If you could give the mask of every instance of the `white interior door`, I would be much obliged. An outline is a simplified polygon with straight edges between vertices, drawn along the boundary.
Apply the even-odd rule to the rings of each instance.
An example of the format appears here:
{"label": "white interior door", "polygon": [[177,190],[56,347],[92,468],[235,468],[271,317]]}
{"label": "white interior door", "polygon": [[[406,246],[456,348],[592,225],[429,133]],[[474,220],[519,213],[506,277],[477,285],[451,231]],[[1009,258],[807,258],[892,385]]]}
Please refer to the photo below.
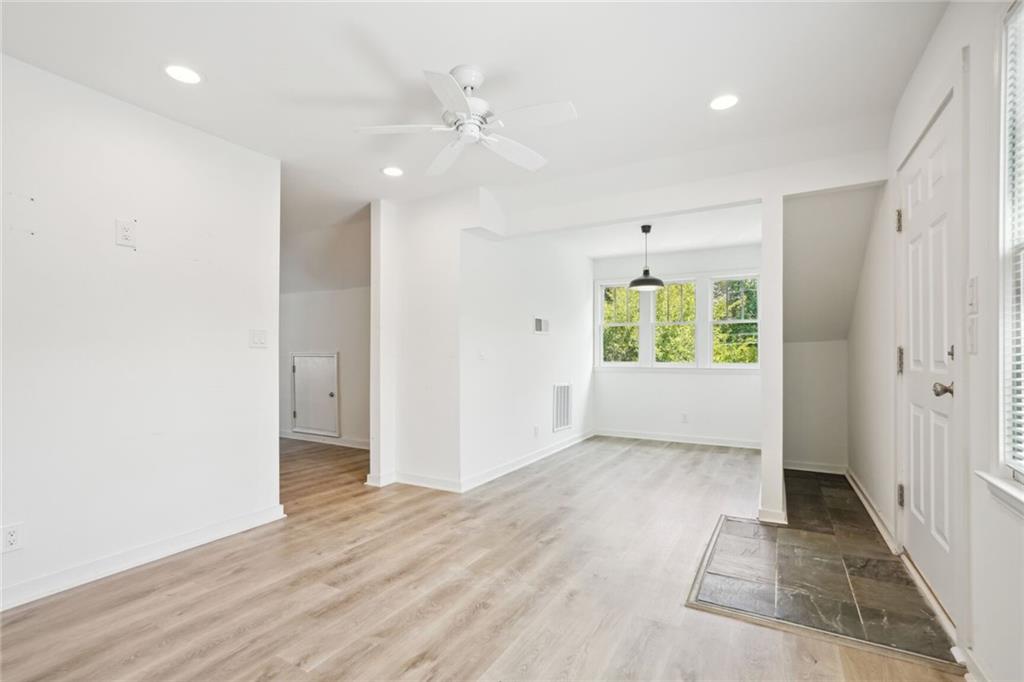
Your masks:
{"label": "white interior door", "polygon": [[959,614],[962,601],[959,563],[964,550],[962,476],[965,453],[960,444],[962,418],[966,414],[963,389],[962,302],[965,272],[964,228],[961,210],[962,157],[958,98],[950,98],[899,172],[903,233],[899,238],[901,258],[901,298],[898,320],[904,353],[903,383],[898,402],[904,495],[901,526],[903,546],[951,617]]}
{"label": "white interior door", "polygon": [[337,354],[294,353],[292,357],[293,397],[293,430],[306,433],[339,436],[338,373]]}

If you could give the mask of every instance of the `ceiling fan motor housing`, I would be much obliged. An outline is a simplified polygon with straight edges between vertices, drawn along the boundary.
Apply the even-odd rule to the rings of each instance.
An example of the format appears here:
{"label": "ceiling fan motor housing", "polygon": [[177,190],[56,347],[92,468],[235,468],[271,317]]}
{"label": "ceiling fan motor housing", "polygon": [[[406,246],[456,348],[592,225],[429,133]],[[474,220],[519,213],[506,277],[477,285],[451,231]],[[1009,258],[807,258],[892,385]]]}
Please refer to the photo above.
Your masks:
{"label": "ceiling fan motor housing", "polygon": [[467,96],[467,101],[469,105],[469,115],[462,114],[446,111],[442,113],[442,118],[446,124],[456,129],[463,144],[471,144],[479,142],[484,133],[484,129],[488,122],[489,117],[493,116],[489,106],[488,102],[479,97]]}
{"label": "ceiling fan motor housing", "polygon": [[467,65],[463,64],[452,68],[449,73],[464,90],[467,88],[474,90],[478,89],[484,81],[484,75],[480,67],[473,65]]}

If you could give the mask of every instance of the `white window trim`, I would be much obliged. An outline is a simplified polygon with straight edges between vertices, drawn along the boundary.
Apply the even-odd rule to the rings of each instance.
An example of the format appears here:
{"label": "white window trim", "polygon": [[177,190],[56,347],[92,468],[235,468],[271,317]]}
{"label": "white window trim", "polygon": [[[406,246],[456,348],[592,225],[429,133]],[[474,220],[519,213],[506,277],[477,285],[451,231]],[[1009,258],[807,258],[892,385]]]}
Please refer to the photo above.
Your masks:
{"label": "white window trim", "polygon": [[[661,277],[666,284],[690,282],[695,283],[697,301],[696,338],[696,360],[693,364],[654,362],[654,318],[655,292],[640,292],[639,353],[637,362],[604,362],[603,357],[603,291],[604,287],[627,287],[631,279],[617,278],[594,280],[594,370],[600,372],[654,372],[703,374],[708,373],[719,373],[735,375],[760,374],[760,363],[743,364],[737,363],[712,363],[711,343],[712,339],[712,305],[711,294],[714,281],[734,279],[754,279],[758,281],[758,293],[760,289],[759,272],[748,270],[717,270],[713,271],[672,274]],[[760,340],[760,302],[759,298],[758,320],[738,320],[737,322],[757,322]]]}
{"label": "white window trim", "polygon": [[[760,284],[759,273],[753,272],[710,277],[708,285],[707,308],[708,323],[706,327],[706,344],[708,348],[708,366],[718,368],[746,368],[759,367],[761,330],[760,321]],[[757,324],[758,344],[758,363],[714,363],[712,350],[714,326],[720,324],[739,324],[738,323]],[[753,320],[734,319],[720,320],[713,320],[713,287],[716,282],[743,279],[753,279],[756,283],[758,297],[757,318]]]}
{"label": "white window trim", "polygon": [[[1007,189],[1008,141],[1007,130],[1009,122],[1007,116],[1007,69],[1008,49],[1007,30],[1010,21],[1023,10],[1015,5],[1007,13],[1003,23],[1001,58],[1000,121],[999,212],[999,307],[998,322],[999,356],[998,412],[999,416],[999,466],[1007,479],[1017,486],[1024,485],[1024,462],[1014,460],[1007,446],[1008,415],[1007,394],[1007,365],[1012,362],[1012,350],[1009,338],[1011,332],[1012,304],[1010,297],[1013,285],[1013,274],[1012,269],[1014,248],[1009,237],[1011,216],[1008,208],[1009,194]],[[980,477],[984,472],[976,472]]]}
{"label": "white window trim", "polygon": [[[642,365],[644,358],[644,298],[641,291],[639,306],[640,320],[636,323],[604,323],[603,292],[606,287],[627,287],[630,280],[616,280],[596,283],[595,292],[595,358],[603,367],[616,368],[634,368]],[[639,347],[638,360],[634,362],[604,362],[603,357],[603,331],[605,327],[629,327],[638,326]]]}

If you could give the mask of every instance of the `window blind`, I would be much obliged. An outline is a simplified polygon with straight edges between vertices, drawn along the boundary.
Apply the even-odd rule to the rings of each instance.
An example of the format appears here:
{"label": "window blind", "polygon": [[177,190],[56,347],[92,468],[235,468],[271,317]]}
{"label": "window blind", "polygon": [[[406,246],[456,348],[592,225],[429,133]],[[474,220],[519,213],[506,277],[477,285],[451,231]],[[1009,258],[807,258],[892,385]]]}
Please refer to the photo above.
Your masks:
{"label": "window blind", "polygon": [[1022,290],[1024,286],[1024,123],[1022,110],[1024,94],[1024,17],[1018,4],[1007,16],[1005,29],[1004,100],[1004,237],[1003,241],[1004,281],[1004,303],[1003,320],[1005,356],[1003,360],[1004,393],[1005,459],[1012,467],[1024,470],[1024,339],[1022,335]]}

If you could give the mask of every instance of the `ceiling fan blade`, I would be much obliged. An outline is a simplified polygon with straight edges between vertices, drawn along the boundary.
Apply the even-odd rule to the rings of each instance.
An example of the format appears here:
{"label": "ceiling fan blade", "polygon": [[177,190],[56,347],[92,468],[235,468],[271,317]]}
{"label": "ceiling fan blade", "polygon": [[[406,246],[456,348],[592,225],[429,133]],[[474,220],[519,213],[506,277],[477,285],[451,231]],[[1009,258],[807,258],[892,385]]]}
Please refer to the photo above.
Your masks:
{"label": "ceiling fan blade", "polygon": [[459,137],[441,149],[428,168],[426,174],[430,176],[434,176],[442,174],[450,168],[461,154],[466,145]]}
{"label": "ceiling fan blade", "polygon": [[500,124],[511,126],[539,126],[552,125],[576,120],[578,115],[572,101],[551,103],[529,106],[511,110],[498,116]]}
{"label": "ceiling fan blade", "polygon": [[536,171],[545,165],[547,161],[544,157],[526,146],[507,138],[496,135],[491,135],[481,138],[481,144],[509,161],[531,171]]}
{"label": "ceiling fan blade", "polygon": [[447,112],[469,115],[470,109],[469,103],[461,87],[451,74],[425,71],[424,74],[430,87]]}
{"label": "ceiling fan blade", "polygon": [[434,132],[449,132],[454,129],[434,124],[403,124],[399,125],[388,125],[359,127],[355,129],[356,132],[373,135],[382,134],[408,134]]}

